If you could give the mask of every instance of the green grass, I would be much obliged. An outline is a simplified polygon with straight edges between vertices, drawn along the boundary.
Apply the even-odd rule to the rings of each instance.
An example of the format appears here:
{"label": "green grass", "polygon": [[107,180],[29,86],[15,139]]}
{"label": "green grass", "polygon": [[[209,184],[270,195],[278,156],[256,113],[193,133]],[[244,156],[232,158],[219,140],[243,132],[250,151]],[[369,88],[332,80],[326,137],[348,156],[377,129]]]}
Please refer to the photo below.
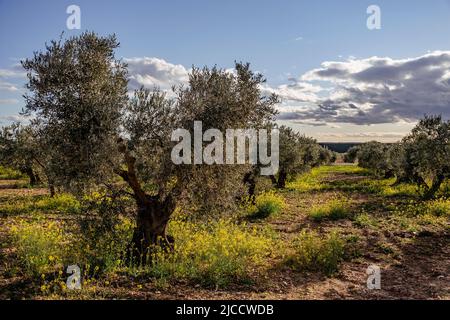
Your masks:
{"label": "green grass", "polygon": [[25,179],[26,177],[26,175],[24,175],[18,171],[13,169],[2,166],[0,166],[0,180],[14,180]]}
{"label": "green grass", "polygon": [[64,231],[64,224],[52,221],[46,222],[20,220],[14,225],[10,229],[13,241],[17,250],[17,254],[24,273],[30,276],[39,276],[46,273],[58,271],[63,269],[65,263],[67,263],[70,250],[72,247],[70,239]]}
{"label": "green grass", "polygon": [[308,216],[315,221],[319,222],[325,220],[337,220],[347,218],[350,214],[350,206],[349,201],[343,198],[338,197],[330,200],[323,204],[313,206],[309,212],[308,211]]}
{"label": "green grass", "polygon": [[418,195],[416,186],[412,184],[402,184],[394,186],[393,185],[395,182],[395,178],[388,179],[365,178],[360,180],[352,181],[347,181],[339,180],[330,182],[322,183],[322,189],[331,191],[336,190],[346,192],[350,192],[379,195],[389,197],[403,196],[412,197],[417,197]]}
{"label": "green grass", "polygon": [[209,287],[226,287],[231,284],[251,282],[261,270],[268,266],[268,259],[276,246],[271,236],[260,230],[233,223],[229,220],[221,220],[216,222],[210,222],[201,225],[183,221],[172,221],[169,227],[169,233],[175,237],[175,248],[172,253],[158,252],[153,257],[154,264],[146,271],[154,278],[165,281],[183,280]]}
{"label": "green grass", "polygon": [[81,208],[80,202],[72,196],[67,194],[60,194],[53,197],[48,196],[20,197],[8,200],[0,204],[0,213],[5,213],[9,215],[13,215],[33,213],[64,213],[75,214],[80,212]]}
{"label": "green grass", "polygon": [[436,200],[427,202],[425,205],[426,209],[427,212],[435,216],[440,217],[450,217],[450,200],[444,199],[438,199]]}
{"label": "green grass", "polygon": [[316,232],[303,230],[293,243],[294,251],[294,256],[289,257],[288,262],[296,269],[304,271],[321,271],[328,275],[332,274],[338,270],[339,263],[343,260],[345,252],[345,242],[341,237],[337,231],[333,231],[324,236],[319,236]]}
{"label": "green grass", "polygon": [[311,192],[319,191],[321,190],[338,189],[343,186],[345,188],[348,183],[347,182],[340,185],[335,186],[326,182],[322,181],[325,177],[331,174],[359,175],[366,176],[371,174],[368,170],[359,167],[355,165],[326,165],[314,168],[309,172],[301,175],[292,181],[287,184],[287,189],[293,190],[304,193]]}
{"label": "green grass", "polygon": [[277,214],[283,210],[285,206],[285,202],[283,198],[279,195],[277,195],[274,191],[270,191],[260,195],[256,197],[255,205],[249,208],[250,213],[247,217],[251,220],[264,219]]}
{"label": "green grass", "polygon": [[325,175],[333,173],[339,173],[353,175],[370,175],[370,171],[366,169],[360,167],[356,165],[325,165],[313,169],[312,171],[316,174],[319,175]]}
{"label": "green grass", "polygon": [[363,228],[370,227],[377,227],[378,225],[377,220],[370,215],[366,213],[361,213],[357,215],[356,215],[353,220],[354,224],[358,226]]}

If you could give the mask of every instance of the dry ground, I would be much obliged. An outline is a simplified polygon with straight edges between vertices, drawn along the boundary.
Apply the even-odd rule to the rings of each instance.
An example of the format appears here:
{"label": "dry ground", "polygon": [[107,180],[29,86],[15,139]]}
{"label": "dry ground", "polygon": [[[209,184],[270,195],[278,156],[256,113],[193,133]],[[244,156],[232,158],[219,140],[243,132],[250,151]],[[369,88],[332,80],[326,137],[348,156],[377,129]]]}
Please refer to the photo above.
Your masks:
{"label": "dry ground", "polygon": [[[295,271],[273,260],[273,266],[262,279],[255,284],[216,290],[180,283],[161,288],[144,279],[120,275],[115,275],[108,279],[109,285],[100,283],[95,294],[95,298],[168,299],[450,299],[450,242],[449,225],[426,225],[417,230],[410,230],[392,217],[392,212],[386,209],[386,202],[391,206],[401,205],[408,197],[392,197],[388,199],[384,196],[361,192],[348,188],[344,190],[339,187],[345,185],[349,186],[364,180],[366,176],[355,173],[335,172],[331,169],[319,179],[333,188],[303,192],[296,190],[289,190],[281,192],[288,205],[285,212],[256,223],[268,224],[280,234],[280,238],[287,241],[306,228],[313,229],[324,232],[330,229],[339,229],[343,235],[355,235],[355,257],[344,261],[339,268],[339,272],[330,277],[314,272],[310,273]],[[35,285],[28,279],[8,269],[13,268],[14,250],[9,241],[7,226],[16,218],[0,213],[0,295],[1,299],[41,298]],[[308,210],[315,204],[324,202],[338,193],[351,200],[352,212],[356,214],[364,210],[377,222],[377,226],[359,226],[351,218],[334,221],[313,222],[307,215]],[[12,196],[37,195],[45,193],[45,189],[14,189],[14,181],[0,181],[0,201]],[[373,263],[381,268],[381,290],[368,290],[366,286],[366,268]]]}

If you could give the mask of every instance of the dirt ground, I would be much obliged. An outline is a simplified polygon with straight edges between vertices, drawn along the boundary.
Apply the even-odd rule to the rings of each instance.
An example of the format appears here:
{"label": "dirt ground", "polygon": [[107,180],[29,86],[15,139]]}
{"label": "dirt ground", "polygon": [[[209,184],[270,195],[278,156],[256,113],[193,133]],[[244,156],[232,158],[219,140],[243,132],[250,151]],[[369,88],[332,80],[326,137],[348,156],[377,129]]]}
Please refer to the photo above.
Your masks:
{"label": "dirt ground", "polygon": [[[355,258],[342,262],[338,272],[330,277],[314,272],[299,272],[285,266],[278,265],[276,261],[264,277],[251,285],[237,286],[225,289],[208,289],[180,282],[161,289],[144,279],[134,278],[127,276],[117,275],[108,280],[110,284],[99,287],[96,298],[154,299],[332,299],[450,299],[450,239],[449,228],[439,228],[432,225],[417,232],[403,230],[392,223],[389,217],[390,213],[385,211],[380,196],[355,192],[345,192],[345,196],[351,198],[355,213],[361,208],[372,208],[370,214],[377,218],[380,224],[378,228],[357,227],[350,219],[317,223],[308,218],[306,211],[315,203],[322,202],[341,191],[337,188],[333,190],[324,190],[302,193],[294,190],[283,192],[288,205],[287,211],[262,223],[268,223],[280,233],[280,237],[287,240],[295,236],[301,230],[307,228],[325,231],[331,228],[339,228],[343,234],[357,235],[360,240],[358,244],[359,255]],[[0,239],[1,243],[0,260],[0,299],[44,298],[35,294],[36,289],[30,280],[17,275],[11,276],[10,268],[15,251],[9,244],[7,228],[11,218],[6,215],[0,215]],[[14,189],[12,181],[0,181],[0,199],[13,195],[42,194],[47,192],[43,189]],[[381,290],[369,290],[366,283],[367,279],[366,269],[371,265],[378,265],[381,270]],[[329,182],[344,181],[349,185],[365,178],[357,174],[331,173],[321,179]],[[394,203],[404,199],[390,199]]]}

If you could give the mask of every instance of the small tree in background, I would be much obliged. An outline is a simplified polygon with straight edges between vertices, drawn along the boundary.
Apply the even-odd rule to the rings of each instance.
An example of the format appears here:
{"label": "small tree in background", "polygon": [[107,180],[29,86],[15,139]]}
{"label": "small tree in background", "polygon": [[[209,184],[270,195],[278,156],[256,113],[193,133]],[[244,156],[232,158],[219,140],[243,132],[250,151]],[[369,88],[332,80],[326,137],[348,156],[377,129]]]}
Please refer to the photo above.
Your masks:
{"label": "small tree in background", "polygon": [[349,163],[354,163],[357,159],[358,152],[360,148],[358,147],[360,146],[353,146],[345,153],[344,158],[343,157],[344,162]]}
{"label": "small tree in background", "polygon": [[0,163],[5,166],[15,169],[28,176],[30,180],[30,185],[34,186],[42,182],[42,178],[47,183],[51,197],[55,195],[55,190],[51,176],[48,167],[48,154],[47,145],[39,133],[38,121],[34,120],[31,124],[23,125],[18,122],[4,128],[0,134]]}
{"label": "small tree in background", "polygon": [[382,177],[388,178],[393,176],[393,169],[388,158],[390,145],[374,141],[371,141],[358,146],[357,157],[359,166],[363,168],[369,169],[373,170],[376,175]]}
{"label": "small tree in background", "polygon": [[320,147],[319,152],[319,157],[317,165],[331,164],[332,163],[336,162],[337,157],[336,153],[328,149],[327,147],[319,146]]}
{"label": "small tree in background", "polygon": [[290,128],[282,125],[279,129],[280,133],[279,140],[280,138],[279,161],[279,171],[277,176],[271,176],[272,181],[277,188],[285,188],[286,182],[293,178],[297,175],[308,171],[314,166],[318,165],[321,161],[320,157],[321,153],[321,148],[314,139],[304,136]]}
{"label": "small tree in background", "polygon": [[30,180],[30,185],[34,186],[41,181],[36,165],[37,165],[35,161],[38,150],[36,147],[35,137],[32,132],[31,128],[22,126],[18,123],[15,123],[4,128],[0,134],[0,163],[4,166],[10,167],[28,176]]}

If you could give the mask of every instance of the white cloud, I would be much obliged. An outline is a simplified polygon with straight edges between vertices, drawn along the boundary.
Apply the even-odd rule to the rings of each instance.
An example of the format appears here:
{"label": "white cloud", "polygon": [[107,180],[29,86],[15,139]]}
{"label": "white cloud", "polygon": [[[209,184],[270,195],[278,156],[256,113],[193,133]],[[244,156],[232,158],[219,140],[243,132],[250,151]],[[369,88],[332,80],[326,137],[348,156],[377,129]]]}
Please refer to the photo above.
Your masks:
{"label": "white cloud", "polygon": [[263,92],[268,93],[275,93],[285,102],[316,102],[319,98],[317,94],[325,89],[319,86],[306,82],[298,82],[294,79],[290,79],[292,83],[279,85],[278,87],[273,88],[265,84],[262,88]]}
{"label": "white cloud", "polygon": [[128,64],[130,89],[134,90],[142,86],[152,89],[156,86],[163,90],[169,90],[174,85],[186,84],[188,81],[188,70],[183,66],[179,64],[178,65],[170,63],[162,59],[151,57],[139,57],[137,58],[127,58],[123,60]]}
{"label": "white cloud", "polygon": [[0,90],[9,91],[17,91],[19,90],[16,85],[12,84],[13,83],[5,82],[0,80]]}
{"label": "white cloud", "polygon": [[20,64],[14,64],[8,69],[0,69],[0,91],[17,91],[19,90],[17,85],[8,81],[3,80],[12,78],[17,79],[21,79],[25,77],[26,73]]}
{"label": "white cloud", "polygon": [[0,123],[4,123],[19,122],[25,122],[29,120],[30,119],[26,117],[21,115],[9,115],[5,116],[0,116]]}
{"label": "white cloud", "polygon": [[0,105],[3,104],[16,104],[20,102],[16,99],[0,99]]}
{"label": "white cloud", "polygon": [[19,64],[14,64],[8,69],[0,69],[0,78],[22,78],[26,77],[26,73],[22,66]]}
{"label": "white cloud", "polygon": [[[296,97],[296,102],[304,102],[309,104],[309,108],[300,112],[290,111],[279,116],[283,119],[307,121],[336,122],[360,124],[395,123],[403,121],[412,122],[416,121],[425,114],[442,114],[445,118],[450,118],[450,51],[436,51],[415,58],[405,59],[398,59],[373,57],[365,59],[351,58],[343,62],[331,61],[322,63],[321,68],[311,70],[300,77],[298,83],[316,84],[315,91],[305,95],[306,85],[302,85],[297,89],[292,85],[288,91],[279,90],[289,101]],[[318,96],[319,89],[317,83],[326,84],[333,88],[327,95]],[[292,105],[288,100],[285,105]]]}

